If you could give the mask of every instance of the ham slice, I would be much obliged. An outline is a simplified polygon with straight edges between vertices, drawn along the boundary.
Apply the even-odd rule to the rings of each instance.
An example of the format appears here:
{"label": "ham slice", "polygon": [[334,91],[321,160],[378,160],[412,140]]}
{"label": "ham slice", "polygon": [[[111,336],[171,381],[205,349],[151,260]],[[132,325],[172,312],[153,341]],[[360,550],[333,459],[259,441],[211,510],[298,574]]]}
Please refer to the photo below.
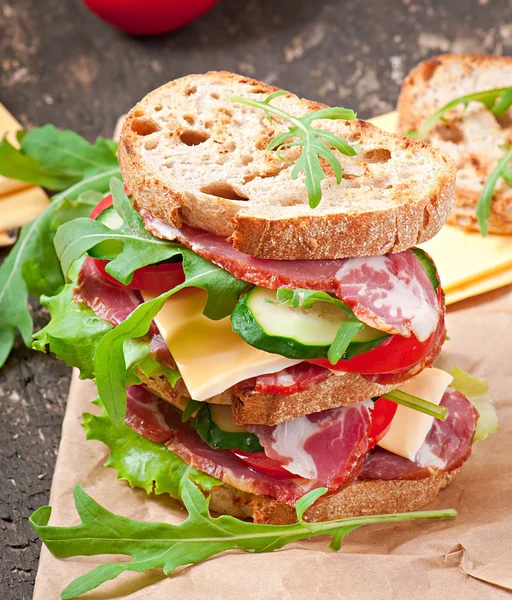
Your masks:
{"label": "ham slice", "polygon": [[197,254],[223,268],[239,279],[271,289],[284,287],[320,290],[334,294],[348,304],[360,320],[368,325],[391,333],[408,337],[413,334],[421,341],[425,340],[436,330],[440,309],[435,291],[420,263],[412,250],[376,257],[330,260],[270,260],[253,257],[235,250],[227,240],[213,234],[184,225],[179,229],[160,221],[145,210],[140,210],[146,229],[161,239],[178,240]]}
{"label": "ham slice", "polygon": [[333,490],[356,479],[363,467],[365,455],[368,451],[368,440],[371,423],[371,400],[353,405],[327,410],[284,422],[272,427],[251,425],[247,426],[250,431],[257,435],[268,457],[279,462],[285,469],[307,479],[319,481],[321,485]]}
{"label": "ham slice", "polygon": [[369,453],[360,476],[363,479],[416,479],[425,478],[440,471],[446,471],[455,469],[461,466],[471,454],[472,442],[478,417],[478,413],[469,401],[461,394],[449,387],[441,401],[441,406],[446,406],[449,411],[448,418],[444,421],[435,419],[432,427],[418,453],[414,462],[380,448],[376,448]]}
{"label": "ham slice", "polygon": [[285,480],[277,479],[255,472],[229,450],[213,450],[201,439],[189,423],[182,423],[181,413],[168,403],[157,398],[142,386],[130,386],[127,390],[127,410],[125,423],[144,437],[156,442],[163,442],[170,451],[181,458],[189,465],[243,491],[265,496],[271,496],[282,502],[294,505],[297,500],[314,487],[318,487],[317,483],[298,478]]}
{"label": "ham slice", "polygon": [[307,390],[314,385],[320,383],[333,374],[327,369],[307,362],[303,362],[283,370],[276,373],[261,375],[241,382],[237,385],[238,389],[249,390],[253,390],[258,393],[271,394],[286,396]]}

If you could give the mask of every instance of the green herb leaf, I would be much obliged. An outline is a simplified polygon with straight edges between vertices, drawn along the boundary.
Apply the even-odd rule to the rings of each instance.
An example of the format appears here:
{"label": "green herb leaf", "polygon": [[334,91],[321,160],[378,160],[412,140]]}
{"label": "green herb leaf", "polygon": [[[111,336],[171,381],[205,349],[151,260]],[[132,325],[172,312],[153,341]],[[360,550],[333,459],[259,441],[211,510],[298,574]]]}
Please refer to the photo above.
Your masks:
{"label": "green herb leaf", "polygon": [[320,301],[330,303],[341,308],[350,314],[352,314],[352,312],[348,306],[341,300],[323,291],[316,291],[300,288],[295,289],[285,288],[278,288],[276,295],[278,303],[286,306],[290,306],[294,308],[310,309],[315,303]]}
{"label": "green herb leaf", "polygon": [[187,422],[192,416],[192,415],[202,407],[204,403],[203,402],[190,399],[187,404],[182,414],[182,422]]}
{"label": "green herb leaf", "polygon": [[90,214],[91,208],[91,195],[83,193],[91,190],[106,191],[111,177],[119,173],[119,167],[104,174],[95,175],[76,184],[67,190],[54,196],[52,203],[31,223],[22,228],[19,238],[0,268],[0,367],[5,363],[13,344],[16,330],[20,332],[25,345],[30,346],[33,327],[32,318],[28,309],[28,293],[38,297],[43,294],[49,296],[56,294],[65,283],[60,264],[54,249],[53,242],[57,227],[65,221]]}
{"label": "green herb leaf", "polygon": [[92,175],[110,170],[118,166],[116,151],[117,145],[103,138],[98,138],[95,144],[91,144],[77,134],[69,130],[59,131],[52,125],[48,124],[17,136],[22,145],[19,150],[10,145],[5,137],[0,144],[0,174],[9,177],[36,184],[54,190],[62,190]]}
{"label": "green herb leaf", "polygon": [[494,401],[488,390],[488,385],[485,379],[472,376],[456,366],[450,373],[454,378],[451,386],[461,393],[470,401],[477,411],[479,415],[474,436],[473,441],[477,441],[485,439],[497,430],[499,426],[498,418]]}
{"label": "green herb leaf", "polygon": [[88,440],[97,440],[103,442],[109,448],[110,454],[105,466],[115,469],[117,476],[117,480],[126,481],[133,487],[143,488],[147,493],[163,494],[167,493],[176,498],[180,498],[180,484],[184,478],[188,478],[205,491],[210,491],[214,486],[223,485],[220,481],[188,465],[180,458],[168,450],[164,444],[153,442],[140,435],[124,423],[118,427],[114,425],[108,416],[101,401],[97,398],[94,402],[103,410],[98,416],[85,412],[83,425]]}
{"label": "green herb leaf", "polygon": [[512,147],[508,147],[507,151],[503,157],[499,160],[495,169],[488,177],[483,188],[477,204],[476,212],[482,236],[488,235],[488,220],[490,215],[492,202],[495,188],[500,178],[505,178],[509,183],[510,175],[508,166],[512,160]]}
{"label": "green herb leaf", "polygon": [[339,328],[335,338],[328,350],[327,358],[332,365],[336,364],[345,354],[349,346],[355,335],[365,327],[365,324],[361,322],[354,317],[350,317],[349,320],[342,324]]}
{"label": "green herb leaf", "polygon": [[402,405],[435,418],[444,421],[448,415],[448,408],[438,405],[397,389],[387,393],[388,394],[383,394],[383,397]]}
{"label": "green herb leaf", "polygon": [[458,106],[462,104],[465,110],[470,102],[479,102],[494,113],[498,117],[503,116],[512,104],[512,87],[507,88],[497,88],[465,95],[450,101],[428,118],[425,121],[418,131],[408,131],[407,136],[414,138],[421,138],[440,120],[444,120],[444,115]]}
{"label": "green herb leaf", "polygon": [[334,119],[353,120],[357,115],[351,110],[338,107],[327,108],[311,112],[301,117],[295,117],[270,104],[271,100],[287,92],[281,90],[270,95],[263,101],[259,101],[228,94],[227,99],[256,108],[262,109],[272,123],[271,115],[276,116],[291,124],[286,132],[278,134],[268,145],[268,150],[276,150],[279,158],[283,159],[281,152],[284,148],[302,146],[302,152],[291,173],[291,177],[294,181],[303,172],[310,207],[315,208],[320,203],[322,196],[321,182],[326,178],[319,158],[326,160],[333,169],[337,183],[341,183],[342,177],[342,166],[335,154],[331,150],[330,146],[347,156],[355,156],[359,150],[333,133],[312,127],[312,121],[324,119]]}
{"label": "green herb leaf", "polygon": [[[89,591],[127,571],[144,572],[152,568],[161,568],[167,576],[180,566],[197,563],[227,550],[238,549],[250,552],[268,552],[281,548],[289,543],[319,535],[329,535],[333,537],[333,547],[338,548],[343,538],[356,528],[372,524],[392,523],[422,519],[442,519],[453,518],[457,515],[455,510],[422,511],[415,513],[357,517],[307,525],[303,523],[282,526],[257,524],[241,521],[228,515],[214,518],[209,514],[208,501],[197,487],[189,479],[184,479],[181,488],[181,497],[190,516],[179,525],[138,521],[119,516],[103,508],[84,492],[79,484],[74,491],[76,507],[81,520],[80,525],[72,527],[48,526],[51,510],[48,506],[39,508],[30,518],[30,524],[55,557],[64,558],[80,555],[119,554],[132,556],[132,560],[102,565],[79,577],[66,587],[60,597],[67,599],[74,598]],[[302,514],[318,498],[319,492],[315,490],[303,498],[300,505]]]}

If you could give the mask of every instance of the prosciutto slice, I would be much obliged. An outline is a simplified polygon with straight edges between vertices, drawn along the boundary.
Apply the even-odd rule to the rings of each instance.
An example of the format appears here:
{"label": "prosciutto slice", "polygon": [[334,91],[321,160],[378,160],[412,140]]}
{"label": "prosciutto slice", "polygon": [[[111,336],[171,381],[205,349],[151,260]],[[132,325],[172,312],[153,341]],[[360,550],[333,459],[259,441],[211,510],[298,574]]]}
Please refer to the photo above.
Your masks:
{"label": "prosciutto slice", "polygon": [[181,413],[166,402],[158,399],[142,386],[132,386],[127,389],[127,411],[125,423],[144,437],[156,442],[163,442],[170,451],[181,458],[189,465],[243,491],[261,495],[271,496],[282,502],[294,505],[297,500],[314,487],[318,487],[317,483],[298,478],[289,480],[277,479],[255,472],[229,450],[213,450],[201,439],[189,423],[182,423]]}
{"label": "prosciutto slice", "polygon": [[273,427],[263,426],[247,426],[250,431],[257,435],[268,457],[277,461],[287,470],[302,477],[318,481],[323,485],[333,490],[356,479],[363,467],[365,455],[368,451],[368,439],[371,422],[371,400],[358,404],[324,411],[305,416],[285,422]]}
{"label": "prosciutto slice", "polygon": [[366,479],[416,479],[425,478],[440,471],[446,471],[455,469],[461,466],[471,454],[473,436],[475,431],[478,413],[469,401],[461,394],[449,387],[440,404],[447,407],[449,411],[448,418],[444,421],[435,419],[432,427],[424,443],[418,451],[415,463],[409,460],[380,448],[371,451],[368,455],[363,469],[359,478]]}
{"label": "prosciutto slice", "polygon": [[253,390],[258,393],[271,394],[286,396],[307,390],[314,385],[322,382],[333,374],[327,369],[307,362],[303,362],[283,370],[276,373],[262,375],[240,382],[237,387],[243,390]]}
{"label": "prosciutto slice", "polygon": [[387,332],[407,337],[413,334],[421,341],[425,341],[436,329],[439,315],[439,305],[436,294],[425,272],[412,250],[375,257],[332,260],[270,260],[253,257],[235,250],[227,240],[213,234],[184,225],[179,229],[169,225],[154,217],[145,210],[141,210],[146,229],[159,238],[179,241],[199,255],[223,268],[239,279],[271,289],[284,287],[320,290],[334,294],[348,304],[359,319],[368,325]]}

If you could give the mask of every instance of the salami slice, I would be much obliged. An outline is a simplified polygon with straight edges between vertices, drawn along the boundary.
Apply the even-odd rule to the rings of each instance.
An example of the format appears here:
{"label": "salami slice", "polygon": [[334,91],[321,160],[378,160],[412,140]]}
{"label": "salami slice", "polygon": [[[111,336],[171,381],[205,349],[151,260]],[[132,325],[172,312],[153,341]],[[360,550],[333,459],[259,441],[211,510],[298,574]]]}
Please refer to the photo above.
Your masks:
{"label": "salami slice", "polygon": [[262,375],[240,382],[237,387],[246,390],[253,390],[259,393],[286,396],[307,390],[314,385],[322,382],[333,374],[327,369],[307,362],[303,362],[275,373]]}
{"label": "salami slice", "polygon": [[143,209],[141,215],[148,230],[159,238],[179,241],[199,255],[223,268],[239,279],[271,289],[284,287],[320,290],[334,294],[348,304],[360,320],[368,325],[387,332],[407,337],[413,334],[421,341],[426,340],[436,329],[440,312],[437,297],[432,285],[412,250],[376,257],[330,260],[270,260],[253,257],[235,250],[227,240],[213,234],[184,225],[179,229],[158,220]]}

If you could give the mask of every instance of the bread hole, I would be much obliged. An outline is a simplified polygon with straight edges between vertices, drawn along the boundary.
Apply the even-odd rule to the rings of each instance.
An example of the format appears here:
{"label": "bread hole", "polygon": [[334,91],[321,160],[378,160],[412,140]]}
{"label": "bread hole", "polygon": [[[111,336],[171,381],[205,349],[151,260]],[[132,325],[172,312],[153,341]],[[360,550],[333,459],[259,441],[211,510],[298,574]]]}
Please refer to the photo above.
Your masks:
{"label": "bread hole", "polygon": [[144,111],[142,109],[138,109],[134,111],[134,117],[139,117],[144,116]]}
{"label": "bread hole", "polygon": [[237,193],[231,185],[225,182],[217,182],[201,188],[200,191],[207,194],[231,200],[243,201],[247,201],[249,197],[244,197]]}
{"label": "bread hole", "polygon": [[241,155],[239,159],[239,164],[242,166],[246,166],[252,162],[253,161],[253,157],[252,156],[248,154],[243,154],[245,155]]}
{"label": "bread hole", "polygon": [[155,106],[154,109],[157,112],[159,112],[163,110],[163,106],[160,104],[159,104]]}
{"label": "bread hole", "polygon": [[444,123],[436,126],[436,131],[439,135],[444,141],[452,142],[458,144],[464,142],[464,136],[462,132],[459,128],[455,123]]}
{"label": "bread hole", "polygon": [[234,141],[232,140],[230,140],[230,141],[223,145],[223,149],[229,152],[232,152],[236,150],[236,145]]}
{"label": "bread hole", "polygon": [[389,161],[391,158],[391,153],[389,149],[385,148],[376,148],[360,154],[360,158],[368,163],[383,163]]}
{"label": "bread hole", "polygon": [[218,93],[216,92],[212,92],[210,95],[212,99],[219,99],[220,97]]}
{"label": "bread hole", "polygon": [[431,59],[426,61],[425,62],[423,68],[423,78],[425,82],[431,79],[439,65],[441,64],[439,60],[435,59]]}
{"label": "bread hole", "polygon": [[206,129],[212,129],[213,125],[213,122],[210,120],[206,120],[208,121],[205,121],[204,125]]}
{"label": "bread hole", "polygon": [[345,171],[344,171],[342,176],[344,180],[353,180],[358,178],[362,176],[362,174],[348,173]]}
{"label": "bread hole", "polygon": [[254,93],[263,93],[268,94],[268,87],[264,86],[256,85],[251,88],[251,92]]}
{"label": "bread hole", "polygon": [[131,126],[132,131],[136,133],[141,136],[146,136],[156,132],[160,130],[159,126],[156,122],[149,118],[145,117],[140,117],[133,120]]}
{"label": "bread hole", "polygon": [[220,112],[228,116],[228,117],[232,117],[233,115],[233,111],[229,109],[224,107],[220,107],[218,110],[218,112]]}
{"label": "bread hole", "polygon": [[188,96],[190,96],[196,93],[197,91],[197,87],[195,86],[188,86],[185,90],[185,94]]}
{"label": "bread hole", "polygon": [[496,117],[496,119],[498,123],[503,129],[507,129],[511,127],[512,127],[512,115],[511,111],[509,111],[500,117]]}
{"label": "bread hole", "polygon": [[190,125],[194,125],[195,123],[195,117],[189,114],[185,114],[184,116],[183,114],[183,119]]}
{"label": "bread hole", "polygon": [[188,146],[196,146],[201,144],[207,141],[210,137],[207,133],[198,131],[187,130],[182,132],[180,136],[181,141]]}
{"label": "bread hole", "polygon": [[153,150],[157,147],[158,143],[158,140],[154,139],[150,139],[152,140],[148,140],[145,144],[145,149],[149,151]]}

